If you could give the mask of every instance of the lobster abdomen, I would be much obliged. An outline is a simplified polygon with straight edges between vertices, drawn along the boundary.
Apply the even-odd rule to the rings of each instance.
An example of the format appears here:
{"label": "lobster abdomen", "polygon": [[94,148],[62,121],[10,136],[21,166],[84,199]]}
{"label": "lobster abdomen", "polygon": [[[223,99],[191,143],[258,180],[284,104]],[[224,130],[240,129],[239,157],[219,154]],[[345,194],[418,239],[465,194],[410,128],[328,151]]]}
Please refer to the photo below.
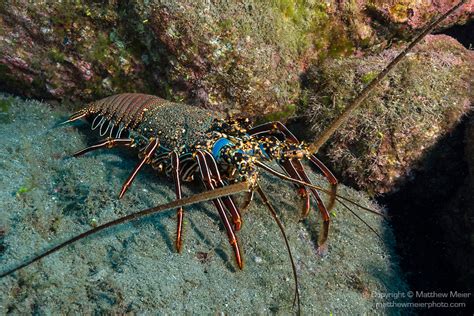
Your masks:
{"label": "lobster abdomen", "polygon": [[205,135],[209,130],[214,119],[223,118],[223,114],[206,110],[180,103],[171,102],[152,95],[136,93],[125,93],[108,97],[89,104],[87,107],[80,111],[78,115],[84,116],[89,115],[96,115],[94,121],[93,128],[100,127],[101,134],[107,134],[110,124],[112,131],[114,127],[122,126],[121,128],[129,130],[149,139],[153,137],[158,138],[162,146],[171,149],[187,146],[189,147],[205,140]]}

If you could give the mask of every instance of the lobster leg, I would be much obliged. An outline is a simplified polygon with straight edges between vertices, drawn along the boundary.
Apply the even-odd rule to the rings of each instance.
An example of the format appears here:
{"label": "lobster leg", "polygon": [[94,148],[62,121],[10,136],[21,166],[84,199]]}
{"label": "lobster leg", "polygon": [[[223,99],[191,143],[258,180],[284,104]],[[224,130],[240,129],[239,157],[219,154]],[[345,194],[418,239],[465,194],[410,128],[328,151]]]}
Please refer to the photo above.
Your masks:
{"label": "lobster leg", "polygon": [[143,166],[145,164],[149,162],[151,157],[156,149],[157,149],[159,145],[159,141],[157,139],[153,138],[145,149],[143,153],[143,157],[142,159],[136,166],[128,178],[123,185],[121,191],[118,198],[122,198],[126,191],[130,186],[139,171]]}
{"label": "lobster leg", "polygon": [[63,125],[68,123],[73,122],[80,119],[85,117],[89,114],[87,110],[83,109],[77,112],[76,112],[69,117],[68,120],[65,121],[61,123]]}
{"label": "lobster leg", "polygon": [[[180,164],[178,152],[174,151],[171,154],[172,174],[175,186],[176,198],[181,200],[182,196],[180,180]],[[183,213],[183,208],[179,207],[177,211],[177,224],[176,245],[177,252],[181,252],[182,240]]]}
{"label": "lobster leg", "polygon": [[240,207],[241,211],[241,212],[245,212],[250,205],[253,200],[254,196],[254,190],[249,191],[251,192],[247,192],[243,205]]}
{"label": "lobster leg", "polygon": [[260,134],[270,134],[274,131],[276,130],[283,134],[284,135],[286,139],[293,143],[299,143],[299,140],[289,131],[287,127],[280,122],[278,121],[273,121],[275,122],[270,122],[262,124],[252,128],[248,131],[248,134],[252,136]]}
{"label": "lobster leg", "polygon": [[[233,249],[238,267],[241,269],[243,268],[243,260],[240,251],[237,238],[224,209],[223,204],[220,199],[213,199],[212,201],[216,208],[217,209],[228,235],[229,242]],[[196,153],[197,159],[201,174],[204,184],[208,190],[214,190],[213,180],[210,175],[209,168],[202,152],[198,150]]]}
{"label": "lobster leg", "polygon": [[[290,159],[289,162],[290,168],[294,170],[294,171],[297,175],[296,179],[312,184],[307,175],[302,164],[301,163],[298,159]],[[311,191],[313,195],[317,202],[318,209],[321,211],[322,210],[322,214],[328,211],[320,196],[318,192],[314,189],[310,188]],[[302,214],[305,218],[308,214],[309,210],[308,208],[307,212]]]}
{"label": "lobster leg", "polygon": [[[280,122],[276,121],[262,124],[255,127],[249,130],[248,133],[253,136],[260,134],[271,134],[273,130],[277,130],[285,136],[288,141],[295,143],[299,143],[298,139],[289,131],[287,127]],[[323,174],[329,182],[331,186],[331,190],[333,193],[330,197],[327,208],[330,211],[334,205],[336,196],[337,186],[337,180],[331,172],[316,156],[312,154],[309,158],[319,169]]]}
{"label": "lobster leg", "polygon": [[331,210],[335,204],[337,189],[338,182],[336,178],[328,168],[313,154],[309,156],[310,161],[318,167],[329,182],[331,185],[331,193],[327,208],[329,210]]}
{"label": "lobster leg", "polygon": [[[314,188],[310,188],[311,191],[315,199],[316,199],[318,208],[322,216],[323,220],[323,228],[319,236],[318,241],[318,252],[321,254],[325,254],[327,251],[327,245],[326,243],[328,235],[329,230],[330,218],[328,210],[318,193]],[[289,162],[298,174],[301,180],[307,183],[312,184],[305,171],[301,162],[297,159],[293,159]]]}
{"label": "lobster leg", "polygon": [[[226,196],[221,198],[221,200],[231,215],[233,220],[235,231],[240,230],[242,223],[240,212],[236,206],[231,196]],[[203,152],[204,157],[208,166],[210,170],[211,175],[215,181],[216,187],[223,187],[226,185],[221,178],[218,169],[216,162],[212,155],[208,152]]]}
{"label": "lobster leg", "polygon": [[120,139],[116,138],[112,139],[113,138],[107,138],[107,139],[91,146],[81,150],[77,152],[72,155],[73,157],[77,157],[82,155],[88,152],[102,148],[111,148],[119,146],[124,146],[129,147],[133,144],[133,140],[131,139]]}
{"label": "lobster leg", "polygon": [[[322,255],[327,252],[327,246],[326,242],[328,235],[330,218],[326,208],[324,207],[324,203],[322,203],[322,208],[319,209],[323,217],[323,229],[319,236],[318,245],[318,253]],[[303,184],[307,183],[310,187],[314,195],[319,197],[319,196],[315,188],[311,188],[312,183],[306,181],[302,181],[297,178],[291,177],[277,171],[262,163],[257,161],[256,165],[262,168],[272,174],[280,178],[291,182]],[[298,172],[292,164],[291,166],[296,172]],[[305,174],[299,174],[299,176],[305,176]],[[321,188],[322,191],[327,191]]]}
{"label": "lobster leg", "polygon": [[[289,160],[283,160],[279,162],[279,164],[287,173],[290,177],[303,181],[303,180],[295,169],[294,167]],[[305,187],[303,186],[299,186],[295,184],[295,185],[298,189],[298,191],[305,200],[304,206],[303,207],[302,216],[305,217],[309,213],[310,207],[310,197]]]}

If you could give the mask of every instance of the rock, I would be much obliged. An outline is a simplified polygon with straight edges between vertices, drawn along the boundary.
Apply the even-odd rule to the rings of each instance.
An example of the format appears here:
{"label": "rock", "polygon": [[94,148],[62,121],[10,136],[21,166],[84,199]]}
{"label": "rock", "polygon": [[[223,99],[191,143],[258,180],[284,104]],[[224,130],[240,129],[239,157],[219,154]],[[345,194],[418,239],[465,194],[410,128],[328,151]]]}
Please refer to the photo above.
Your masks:
{"label": "rock", "polygon": [[[434,18],[447,11],[460,1],[445,0],[425,2],[427,1],[400,0],[387,2],[378,0],[373,2],[368,5],[368,10],[381,21],[392,27],[403,29],[421,29]],[[457,24],[465,24],[472,18],[474,11],[474,1],[470,0],[461,7],[444,21],[439,28],[445,28]]]}
{"label": "rock", "polygon": [[[119,2],[82,4],[68,1],[49,3],[24,1],[2,2],[0,6],[0,89],[24,96],[56,101],[85,102],[122,92],[135,92],[150,93],[174,101],[182,101],[217,110],[225,109],[250,115],[280,112],[279,117],[285,118],[292,115],[300,92],[299,76],[312,63],[323,58],[347,56],[360,49],[386,46],[388,39],[393,40],[396,29],[409,25],[402,36],[410,36],[419,25],[409,20],[405,22],[394,20],[388,13],[389,27],[385,27],[385,11],[392,12],[392,7],[368,5],[364,2],[316,1],[279,1],[269,4],[258,1],[234,2],[189,2],[175,1]],[[393,2],[398,11],[414,10],[415,17],[420,16],[418,7],[404,1]],[[429,7],[429,16],[446,8],[437,2]],[[466,7],[460,21],[466,21]]]}
{"label": "rock", "polygon": [[444,216],[440,216],[440,221],[447,223],[443,228],[443,235],[446,246],[446,256],[452,265],[457,277],[455,281],[468,291],[474,282],[474,183],[474,117],[472,114],[467,124],[464,137],[464,159],[467,166],[467,171],[464,181],[450,199],[445,209]]}
{"label": "rock", "polygon": [[[434,144],[437,138],[449,132],[457,121],[469,110],[472,99],[472,80],[474,53],[461,46],[456,40],[444,35],[431,35],[402,62],[364,103],[356,115],[335,134],[321,152],[333,169],[345,179],[363,189],[373,193],[382,193],[393,189],[407,176],[429,147]],[[371,81],[400,50],[393,48],[380,54],[331,60],[326,60],[323,64],[312,66],[307,74],[301,107],[301,114],[307,118],[312,130],[306,133],[306,138],[317,137],[343,109],[364,85]]]}
{"label": "rock", "polygon": [[[472,239],[474,230],[473,185],[473,153],[472,149],[473,131],[473,117],[471,112],[460,121],[451,132],[437,139],[436,144],[427,150],[417,169],[412,172],[412,176],[399,188],[383,196],[383,203],[387,206],[397,242],[397,252],[400,256],[402,268],[412,289],[421,289],[427,292],[432,291],[448,293],[454,289],[459,292],[470,292],[474,281],[474,245]],[[467,302],[467,310],[472,309],[472,295],[463,301],[452,296],[448,299],[453,302]],[[418,297],[413,302],[422,302],[424,298]]]}

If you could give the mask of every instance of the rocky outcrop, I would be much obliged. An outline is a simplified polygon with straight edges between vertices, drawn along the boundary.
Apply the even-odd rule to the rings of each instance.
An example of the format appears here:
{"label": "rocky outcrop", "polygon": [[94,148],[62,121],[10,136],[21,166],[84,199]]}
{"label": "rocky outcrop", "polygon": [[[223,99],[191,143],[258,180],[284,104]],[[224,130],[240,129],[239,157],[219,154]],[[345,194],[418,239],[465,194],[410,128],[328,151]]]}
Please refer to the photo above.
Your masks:
{"label": "rocky outcrop", "polygon": [[[215,3],[211,2],[151,1],[144,4],[128,2],[91,3],[87,5],[68,1],[50,3],[25,1],[3,2],[0,6],[0,89],[22,95],[47,100],[88,101],[121,92],[148,92],[168,99],[190,103],[209,108],[256,114],[276,113],[273,118],[287,117],[295,112],[295,105],[300,93],[299,76],[316,60],[350,55],[357,50],[373,47],[383,48],[398,35],[408,36],[434,14],[446,8],[435,3],[430,6],[429,14],[420,19],[421,6],[397,0],[392,5],[360,2],[317,1],[300,3],[300,1],[274,1],[271,5],[257,1]],[[459,21],[465,21],[471,10],[467,6],[461,10]],[[412,11],[416,20],[400,17]]]}
{"label": "rocky outcrop", "polygon": [[[433,145],[438,137],[449,132],[462,115],[470,108],[472,101],[472,74],[474,70],[474,54],[459,44],[456,40],[444,35],[428,36],[424,43],[414,50],[377,89],[375,93],[362,105],[357,114],[335,134],[321,153],[332,164],[332,168],[358,186],[374,193],[381,193],[389,191],[404,177],[409,175],[414,163],[420,160],[426,149]],[[364,85],[368,83],[398,53],[399,49],[393,48],[379,54],[326,61],[311,68],[307,75],[301,106],[303,117],[307,118],[313,130],[307,134],[317,137],[343,109]]]}

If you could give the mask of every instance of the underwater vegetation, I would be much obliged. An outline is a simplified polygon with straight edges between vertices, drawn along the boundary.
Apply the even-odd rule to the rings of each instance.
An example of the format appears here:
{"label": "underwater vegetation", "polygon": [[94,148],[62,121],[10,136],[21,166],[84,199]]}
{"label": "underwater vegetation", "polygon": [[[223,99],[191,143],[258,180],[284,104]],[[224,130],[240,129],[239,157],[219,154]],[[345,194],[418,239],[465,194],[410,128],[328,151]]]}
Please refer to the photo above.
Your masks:
{"label": "underwater vegetation", "polygon": [[[172,101],[181,101],[214,109],[228,109],[252,114],[277,112],[297,103],[300,91],[299,77],[310,65],[326,58],[346,57],[359,50],[388,47],[394,39],[409,38],[436,15],[452,5],[450,0],[437,1],[428,7],[421,2],[403,0],[389,1],[350,1],[292,0],[262,1],[256,0],[216,2],[202,1],[130,1],[90,2],[86,5],[79,1],[44,2],[43,1],[3,1],[0,6],[0,79],[3,90],[38,99],[69,101],[90,101],[123,92],[151,93]],[[452,15],[442,26],[467,22],[473,8],[465,6]],[[399,17],[403,12],[410,17]]]}

